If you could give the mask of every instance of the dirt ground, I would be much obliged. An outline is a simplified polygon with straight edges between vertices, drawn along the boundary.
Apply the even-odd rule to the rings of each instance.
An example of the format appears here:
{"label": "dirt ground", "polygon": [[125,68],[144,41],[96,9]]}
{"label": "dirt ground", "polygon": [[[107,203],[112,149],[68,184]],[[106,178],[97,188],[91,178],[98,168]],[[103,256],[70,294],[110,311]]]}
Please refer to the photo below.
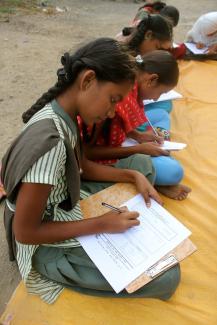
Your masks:
{"label": "dirt ground", "polygon": [[[66,12],[50,15],[42,13],[29,15],[21,13],[11,16],[9,22],[0,22],[0,128],[0,158],[11,141],[18,133],[22,126],[21,113],[29,107],[49,86],[53,85],[61,54],[66,50],[75,48],[80,42],[102,36],[114,37],[133,17],[140,5],[132,1],[113,1],[91,0],[87,1],[81,0],[60,0],[51,2],[61,8],[69,8]],[[13,291],[20,280],[16,265],[8,261],[7,250],[3,226],[3,204],[0,205],[0,313],[3,310]],[[175,31],[175,42],[183,41],[186,33],[198,16],[205,12],[216,10],[216,0],[197,0],[193,1],[185,0],[172,0],[166,2],[175,6],[180,9],[181,19],[179,24]]]}

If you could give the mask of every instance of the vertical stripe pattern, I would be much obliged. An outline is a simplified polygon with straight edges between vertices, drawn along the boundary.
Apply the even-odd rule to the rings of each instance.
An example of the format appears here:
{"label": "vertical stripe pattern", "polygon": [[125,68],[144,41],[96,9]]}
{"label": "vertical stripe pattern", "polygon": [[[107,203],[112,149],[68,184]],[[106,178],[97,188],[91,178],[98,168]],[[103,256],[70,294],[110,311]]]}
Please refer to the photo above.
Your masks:
{"label": "vertical stripe pattern", "polygon": [[[43,156],[38,159],[28,171],[21,182],[48,184],[53,185],[52,189],[47,202],[47,206],[42,218],[51,216],[51,210],[54,221],[70,221],[82,219],[82,217],[79,201],[71,211],[64,211],[58,207],[59,203],[67,198],[67,186],[65,173],[66,151],[64,143],[64,135],[61,127],[62,125],[69,138],[74,149],[77,139],[77,134],[73,134],[71,130],[62,118],[55,114],[50,103],[44,107],[44,108],[34,115],[26,125],[25,128],[36,122],[46,118],[53,119],[60,137],[58,144]],[[57,298],[63,289],[63,286],[45,278],[35,271],[32,265],[32,258],[39,245],[28,245],[17,242],[17,260],[20,272],[29,293],[39,295],[42,299],[48,303],[53,303]],[[45,245],[49,246],[59,247],[63,248],[76,247],[80,246],[79,242],[75,239],[72,238],[61,242]],[[86,198],[89,194],[83,190],[80,197]]]}

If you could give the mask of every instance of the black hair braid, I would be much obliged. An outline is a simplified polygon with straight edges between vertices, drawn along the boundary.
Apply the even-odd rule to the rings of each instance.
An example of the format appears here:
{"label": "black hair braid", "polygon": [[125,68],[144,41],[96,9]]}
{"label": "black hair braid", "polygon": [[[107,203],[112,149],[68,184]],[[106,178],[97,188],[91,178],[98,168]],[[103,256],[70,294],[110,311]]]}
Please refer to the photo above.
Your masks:
{"label": "black hair braid", "polygon": [[133,27],[124,27],[122,30],[122,35],[124,36],[128,36],[132,34],[132,32],[136,29]]}
{"label": "black hair braid", "polygon": [[[83,139],[84,143],[89,143],[96,144],[97,139],[97,135],[96,124],[94,124],[92,128],[91,133],[88,132],[88,128],[86,124],[84,123],[82,123],[82,131]],[[105,142],[106,145],[109,145],[109,141],[110,131],[112,120],[111,118],[107,118],[104,122],[102,126],[101,133]]]}
{"label": "black hair braid", "polygon": [[150,15],[148,13],[147,17],[143,18],[137,27],[136,31],[134,35],[130,41],[128,45],[130,50],[133,50],[137,52],[140,45],[143,42],[145,33],[150,29],[151,31],[152,25],[152,19]]}
{"label": "black hair braid", "polygon": [[58,79],[57,83],[41,96],[36,102],[36,103],[31,106],[27,111],[23,113],[22,118],[24,123],[26,123],[30,120],[33,115],[39,111],[48,103],[54,99],[69,87],[73,82],[77,75],[80,71],[83,68],[84,64],[80,59],[76,60],[75,56],[70,57],[69,53],[65,53],[61,58],[61,62],[64,68],[58,69],[57,73]]}
{"label": "black hair braid", "polygon": [[169,20],[165,17],[163,17],[159,15],[154,14],[152,15],[148,14],[147,16],[142,19],[136,28],[134,28],[134,32],[132,33],[132,37],[128,43],[128,46],[130,50],[136,52],[134,53],[138,54],[140,45],[141,45],[144,39],[146,32],[150,30],[152,33],[152,37],[159,40],[164,41],[172,40],[172,26]]}
{"label": "black hair braid", "polygon": [[116,83],[122,82],[127,80],[133,83],[135,80],[135,61],[129,53],[128,48],[112,38],[99,38],[87,44],[80,48],[73,54],[66,53],[62,56],[61,61],[63,67],[58,70],[57,73],[58,79],[55,85],[40,97],[32,107],[23,114],[23,120],[26,124],[32,116],[44,107],[47,103],[51,101],[68,89],[74,83],[77,78],[79,73],[85,69],[91,69],[95,72],[97,81],[108,81]]}
{"label": "black hair braid", "polygon": [[25,112],[22,115],[23,122],[26,123],[30,120],[32,116],[43,108],[46,104],[52,100],[62,92],[64,88],[63,87],[62,85],[61,85],[57,82],[55,86],[52,87],[37,100],[35,104],[34,104]]}
{"label": "black hair braid", "polygon": [[92,128],[91,133],[88,132],[88,128],[86,124],[84,123],[82,123],[82,131],[83,139],[85,143],[89,143],[93,140],[96,130],[96,124],[94,124]]}
{"label": "black hair braid", "polygon": [[107,118],[104,123],[102,129],[102,135],[105,141],[105,144],[108,145],[109,145],[110,127],[111,129],[112,120],[111,118]]}

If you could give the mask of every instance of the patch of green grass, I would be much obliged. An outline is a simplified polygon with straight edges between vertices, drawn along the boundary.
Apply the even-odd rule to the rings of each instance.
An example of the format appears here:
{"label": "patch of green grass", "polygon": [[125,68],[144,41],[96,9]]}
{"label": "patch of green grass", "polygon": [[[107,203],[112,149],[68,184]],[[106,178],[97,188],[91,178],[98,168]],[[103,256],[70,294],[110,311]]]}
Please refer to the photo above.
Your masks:
{"label": "patch of green grass", "polygon": [[[7,19],[9,19],[9,15],[17,12],[20,11],[30,14],[36,13],[43,9],[43,7],[38,6],[42,1],[43,0],[0,0],[0,19],[1,21],[2,17],[7,17]],[[53,14],[53,11],[52,0],[45,0],[43,1],[46,5],[46,14]]]}
{"label": "patch of green grass", "polygon": [[14,8],[5,7],[0,5],[0,14],[10,14],[14,13]]}
{"label": "patch of green grass", "polygon": [[29,7],[33,6],[37,4],[37,1],[35,0],[1,0],[0,5],[0,6],[9,7]]}
{"label": "patch of green grass", "polygon": [[35,8],[37,4],[37,0],[1,0],[0,3],[0,14],[11,14],[15,12],[17,8],[18,9],[30,9]]}

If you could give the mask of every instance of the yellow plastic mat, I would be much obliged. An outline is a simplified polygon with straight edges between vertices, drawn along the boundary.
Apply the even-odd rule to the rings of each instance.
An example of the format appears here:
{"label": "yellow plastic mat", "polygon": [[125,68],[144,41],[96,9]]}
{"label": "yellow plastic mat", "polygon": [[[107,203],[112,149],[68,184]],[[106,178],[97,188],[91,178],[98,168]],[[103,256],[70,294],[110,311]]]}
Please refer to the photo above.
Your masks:
{"label": "yellow plastic mat", "polygon": [[183,94],[184,98],[175,102],[172,114],[172,139],[187,143],[188,147],[184,150],[174,154],[182,163],[185,169],[185,176],[184,183],[190,186],[193,191],[186,201],[181,202],[165,199],[165,207],[192,231],[191,239],[198,246],[198,251],[181,263],[182,275],[181,283],[175,294],[168,302],[164,302],[152,299],[118,299],[91,297],[65,290],[55,304],[50,306],[44,303],[37,297],[27,294],[23,283],[19,285],[1,318],[1,325],[144,325],[217,325],[217,320],[217,175],[217,62],[180,62],[181,77],[177,90]]}

